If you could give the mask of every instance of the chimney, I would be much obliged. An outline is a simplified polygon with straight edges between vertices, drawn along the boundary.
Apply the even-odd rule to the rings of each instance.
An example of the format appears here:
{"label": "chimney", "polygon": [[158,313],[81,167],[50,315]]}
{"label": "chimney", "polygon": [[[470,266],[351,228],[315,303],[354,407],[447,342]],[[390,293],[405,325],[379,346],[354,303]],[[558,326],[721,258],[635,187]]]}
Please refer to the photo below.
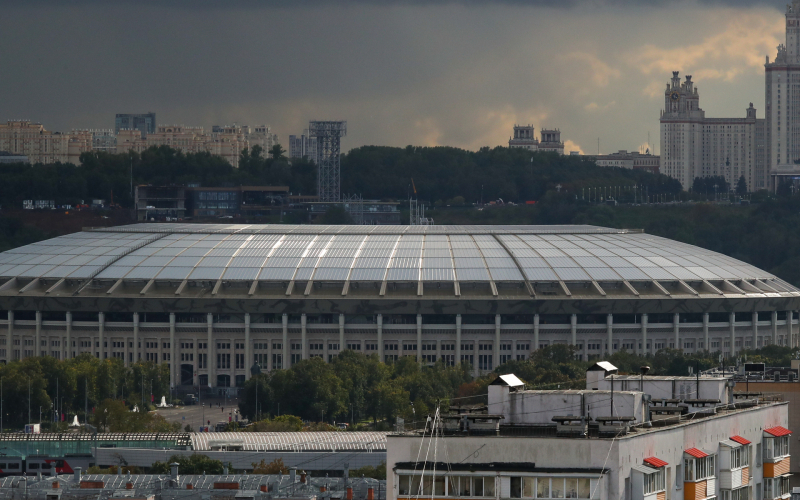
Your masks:
{"label": "chimney", "polygon": [[59,481],[54,481],[52,484],[52,489],[59,489],[60,486]]}
{"label": "chimney", "polygon": [[296,481],[296,471],[298,470],[294,467],[290,469],[290,484],[294,484]]}
{"label": "chimney", "polygon": [[228,475],[229,474],[229,470],[227,465],[224,465],[223,469],[223,473],[224,475]]}
{"label": "chimney", "polygon": [[133,488],[133,483],[131,482],[127,482],[125,486],[126,489],[128,490],[132,490]]}
{"label": "chimney", "polygon": [[82,469],[80,467],[76,467],[74,470],[74,480],[76,481],[80,481],[81,473]]}
{"label": "chimney", "polygon": [[117,468],[117,475],[120,476],[122,475],[122,468],[123,467],[119,466]]}
{"label": "chimney", "polygon": [[327,489],[325,485],[324,485],[320,487],[320,492],[326,492]]}
{"label": "chimney", "polygon": [[[173,480],[177,480],[178,478],[179,464],[176,462],[174,462],[170,464],[171,472],[171,477]],[[225,472],[227,475],[227,470]]]}
{"label": "chimney", "polygon": [[260,491],[265,493],[268,492],[268,485],[260,485]]}
{"label": "chimney", "polygon": [[192,483],[187,483],[186,488],[188,490],[193,490],[194,488]]}
{"label": "chimney", "polygon": [[306,472],[304,471],[302,471],[300,475],[300,482],[305,484],[306,482]]}
{"label": "chimney", "polygon": [[367,500],[374,500],[374,488],[370,487],[367,491]]}
{"label": "chimney", "polygon": [[353,489],[352,487],[348,487],[346,491],[346,500],[353,500]]}

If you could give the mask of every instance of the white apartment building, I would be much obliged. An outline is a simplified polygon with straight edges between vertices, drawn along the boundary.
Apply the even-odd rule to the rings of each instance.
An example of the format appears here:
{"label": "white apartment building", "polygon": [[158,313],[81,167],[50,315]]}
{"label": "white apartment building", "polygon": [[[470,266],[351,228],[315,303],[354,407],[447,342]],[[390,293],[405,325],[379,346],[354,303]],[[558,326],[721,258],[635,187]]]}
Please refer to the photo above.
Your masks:
{"label": "white apartment building", "polygon": [[[488,388],[488,409],[484,412],[469,412],[432,416],[424,425],[425,431],[398,432],[387,437],[387,498],[400,499],[463,497],[489,499],[543,499],[650,500],[685,499],[708,500],[789,499],[790,436],[787,403],[761,399],[734,399],[731,380],[721,377],[659,377],[636,376],[631,388],[539,391],[529,390],[512,374],[499,376]],[[618,370],[607,362],[599,362],[587,371],[587,384],[603,382],[610,386]],[[706,397],[698,399],[696,389],[702,382]],[[644,392],[636,385],[644,381]]]}
{"label": "white apartment building", "polygon": [[92,140],[91,134],[79,131],[69,134],[47,131],[42,124],[24,120],[9,120],[4,124],[0,124],[0,151],[5,151],[14,155],[27,156],[31,163],[53,163],[57,162],[79,164],[79,158],[81,153],[91,150]]}
{"label": "white apartment building", "polygon": [[238,169],[240,152],[250,145],[241,127],[232,127],[207,135],[202,127],[188,127],[181,125],[158,125],[155,132],[142,137],[142,131],[125,129],[120,130],[117,136],[116,153],[125,153],[131,150],[140,153],[148,148],[165,145],[186,153],[194,153],[205,152],[222,157],[234,167]]}
{"label": "white apartment building", "polygon": [[90,134],[92,139],[91,149],[95,151],[101,151],[111,153],[116,153],[116,135],[113,129],[74,129],[72,132],[73,135],[82,134]]}
{"label": "white apartment building", "polygon": [[680,181],[684,189],[690,189],[695,177],[722,176],[731,186],[735,186],[740,177],[744,176],[749,190],[766,188],[763,148],[764,120],[756,118],[756,111],[751,102],[743,118],[707,118],[699,105],[699,93],[690,75],[681,83],[678,71],[673,71],[673,77],[667,85],[664,96],[664,108],[661,113],[660,123],[662,144],[660,172]]}

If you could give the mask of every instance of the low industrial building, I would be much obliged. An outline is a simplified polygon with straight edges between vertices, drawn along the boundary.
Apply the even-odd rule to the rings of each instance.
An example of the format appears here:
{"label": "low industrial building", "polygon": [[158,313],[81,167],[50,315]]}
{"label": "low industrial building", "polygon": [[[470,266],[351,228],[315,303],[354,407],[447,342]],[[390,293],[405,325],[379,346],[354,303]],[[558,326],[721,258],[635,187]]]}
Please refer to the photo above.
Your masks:
{"label": "low industrial building", "polygon": [[223,475],[205,474],[181,475],[176,463],[169,474],[160,475],[148,474],[83,474],[77,470],[75,474],[50,477],[33,476],[29,477],[14,476],[0,479],[0,500],[191,500],[199,498],[207,500],[265,500],[282,498],[296,500],[386,500],[385,481],[368,478],[335,478],[311,475],[302,470],[292,469],[288,474],[278,475],[244,474],[229,474],[227,468]]}
{"label": "low industrial building", "polygon": [[117,466],[124,458],[124,464],[139,467],[145,470],[155,461],[166,461],[171,456],[201,453],[213,459],[220,460],[237,470],[253,470],[253,464],[264,460],[268,463],[280,458],[287,467],[296,467],[321,475],[339,476],[345,463],[351,470],[367,466],[376,467],[386,462],[386,432],[213,432],[191,433],[50,433],[34,434],[6,433],[0,434],[0,443],[4,456],[16,456],[26,460],[31,454],[53,457],[93,455],[96,464],[102,467]]}
{"label": "low industrial building", "polygon": [[[515,375],[502,375],[489,386],[487,410],[480,412],[435,415],[425,429],[392,434],[387,437],[387,486],[390,498],[407,499],[424,497],[533,498],[551,499],[574,498],[609,500],[721,499],[728,500],[789,498],[789,454],[788,404],[771,398],[736,398],[731,377],[658,377],[636,376],[644,391],[633,389],[634,378],[617,375],[616,367],[601,361],[587,373],[587,390],[563,391],[528,391]],[[628,389],[617,390],[615,382],[624,382]]]}

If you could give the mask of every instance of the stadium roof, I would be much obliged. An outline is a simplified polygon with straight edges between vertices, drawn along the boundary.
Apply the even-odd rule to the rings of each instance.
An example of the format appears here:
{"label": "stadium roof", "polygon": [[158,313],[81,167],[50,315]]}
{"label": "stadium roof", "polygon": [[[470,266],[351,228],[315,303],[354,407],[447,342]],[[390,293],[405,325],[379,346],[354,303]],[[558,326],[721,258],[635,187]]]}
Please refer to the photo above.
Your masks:
{"label": "stadium roof", "polygon": [[800,297],[800,291],[771,274],[743,262],[709,250],[636,231],[586,226],[371,226],[140,224],[90,230],[39,242],[0,253],[0,277],[5,278],[0,294],[44,295],[153,296],[220,298],[233,294],[246,297],[272,296],[361,298],[405,295],[439,299],[467,296],[560,298],[652,295],[656,296],[789,298]]}

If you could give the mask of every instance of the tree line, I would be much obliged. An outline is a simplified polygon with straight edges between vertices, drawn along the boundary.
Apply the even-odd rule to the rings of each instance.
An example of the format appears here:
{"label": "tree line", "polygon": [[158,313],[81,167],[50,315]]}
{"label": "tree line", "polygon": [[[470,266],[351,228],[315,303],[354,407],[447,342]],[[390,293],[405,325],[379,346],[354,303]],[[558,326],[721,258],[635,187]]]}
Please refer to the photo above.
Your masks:
{"label": "tree line", "polygon": [[[586,370],[592,362],[577,360],[575,347],[559,344],[537,350],[526,360],[514,360],[499,366],[492,373],[475,377],[471,367],[465,364],[450,366],[441,361],[431,366],[422,365],[413,357],[404,357],[394,362],[383,363],[376,356],[345,350],[328,364],[319,358],[305,359],[289,368],[251,376],[239,393],[239,411],[254,423],[248,430],[267,431],[308,431],[333,430],[331,422],[370,424],[372,428],[388,428],[399,415],[409,422],[424,418],[438,406],[444,407],[487,394],[487,387],[498,374],[514,373],[535,389],[583,387]],[[41,421],[54,430],[64,430],[77,414],[80,423],[89,422],[101,431],[118,432],[163,432],[180,430],[180,424],[170,423],[148,410],[170,394],[168,365],[137,361],[128,368],[117,358],[101,360],[87,353],[72,359],[62,360],[47,356],[27,358],[0,365],[3,430],[20,429],[26,424]],[[687,375],[689,366],[707,369],[717,365],[717,353],[686,354],[678,350],[664,349],[653,355],[641,356],[623,350],[605,358],[624,372],[636,374],[642,364],[650,364],[652,374]],[[756,350],[743,352],[751,362],[764,362],[771,366],[788,366],[798,349],[772,345]]]}
{"label": "tree line", "polygon": [[[239,410],[247,419],[257,422],[247,429],[258,431],[286,431],[323,430],[318,427],[309,427],[301,421],[349,422],[352,428],[367,426],[378,429],[390,429],[398,416],[409,422],[422,420],[438,406],[446,409],[450,406],[473,402],[487,393],[487,386],[500,374],[515,373],[531,388],[548,389],[585,388],[585,372],[594,361],[579,361],[575,347],[559,343],[533,352],[528,359],[510,361],[497,367],[492,373],[474,377],[471,367],[465,364],[449,366],[440,361],[432,366],[419,365],[415,357],[404,357],[392,363],[381,363],[377,356],[345,351],[328,363],[319,358],[304,360],[287,369],[256,375],[246,382],[239,397]],[[621,373],[638,373],[641,365],[650,365],[652,375],[688,375],[689,366],[703,370],[717,366],[718,353],[705,352],[686,354],[679,350],[663,349],[656,353],[642,356],[622,350],[604,358],[619,368]],[[788,366],[797,349],[772,345],[756,350],[743,352],[751,362],[764,362],[771,366]]]}
{"label": "tree line", "polygon": [[[121,360],[114,358],[102,360],[85,353],[71,359],[61,360],[49,356],[25,358],[0,366],[0,379],[3,425],[5,430],[22,427],[26,424],[42,422],[53,428],[65,427],[71,423],[77,414],[80,423],[93,423],[97,428],[106,430],[129,429],[151,430],[158,428],[166,430],[163,422],[150,416],[147,411],[152,406],[151,399],[160,402],[161,396],[169,396],[169,367],[151,362],[137,362],[126,368]],[[129,412],[137,405],[141,411],[134,413]]]}

